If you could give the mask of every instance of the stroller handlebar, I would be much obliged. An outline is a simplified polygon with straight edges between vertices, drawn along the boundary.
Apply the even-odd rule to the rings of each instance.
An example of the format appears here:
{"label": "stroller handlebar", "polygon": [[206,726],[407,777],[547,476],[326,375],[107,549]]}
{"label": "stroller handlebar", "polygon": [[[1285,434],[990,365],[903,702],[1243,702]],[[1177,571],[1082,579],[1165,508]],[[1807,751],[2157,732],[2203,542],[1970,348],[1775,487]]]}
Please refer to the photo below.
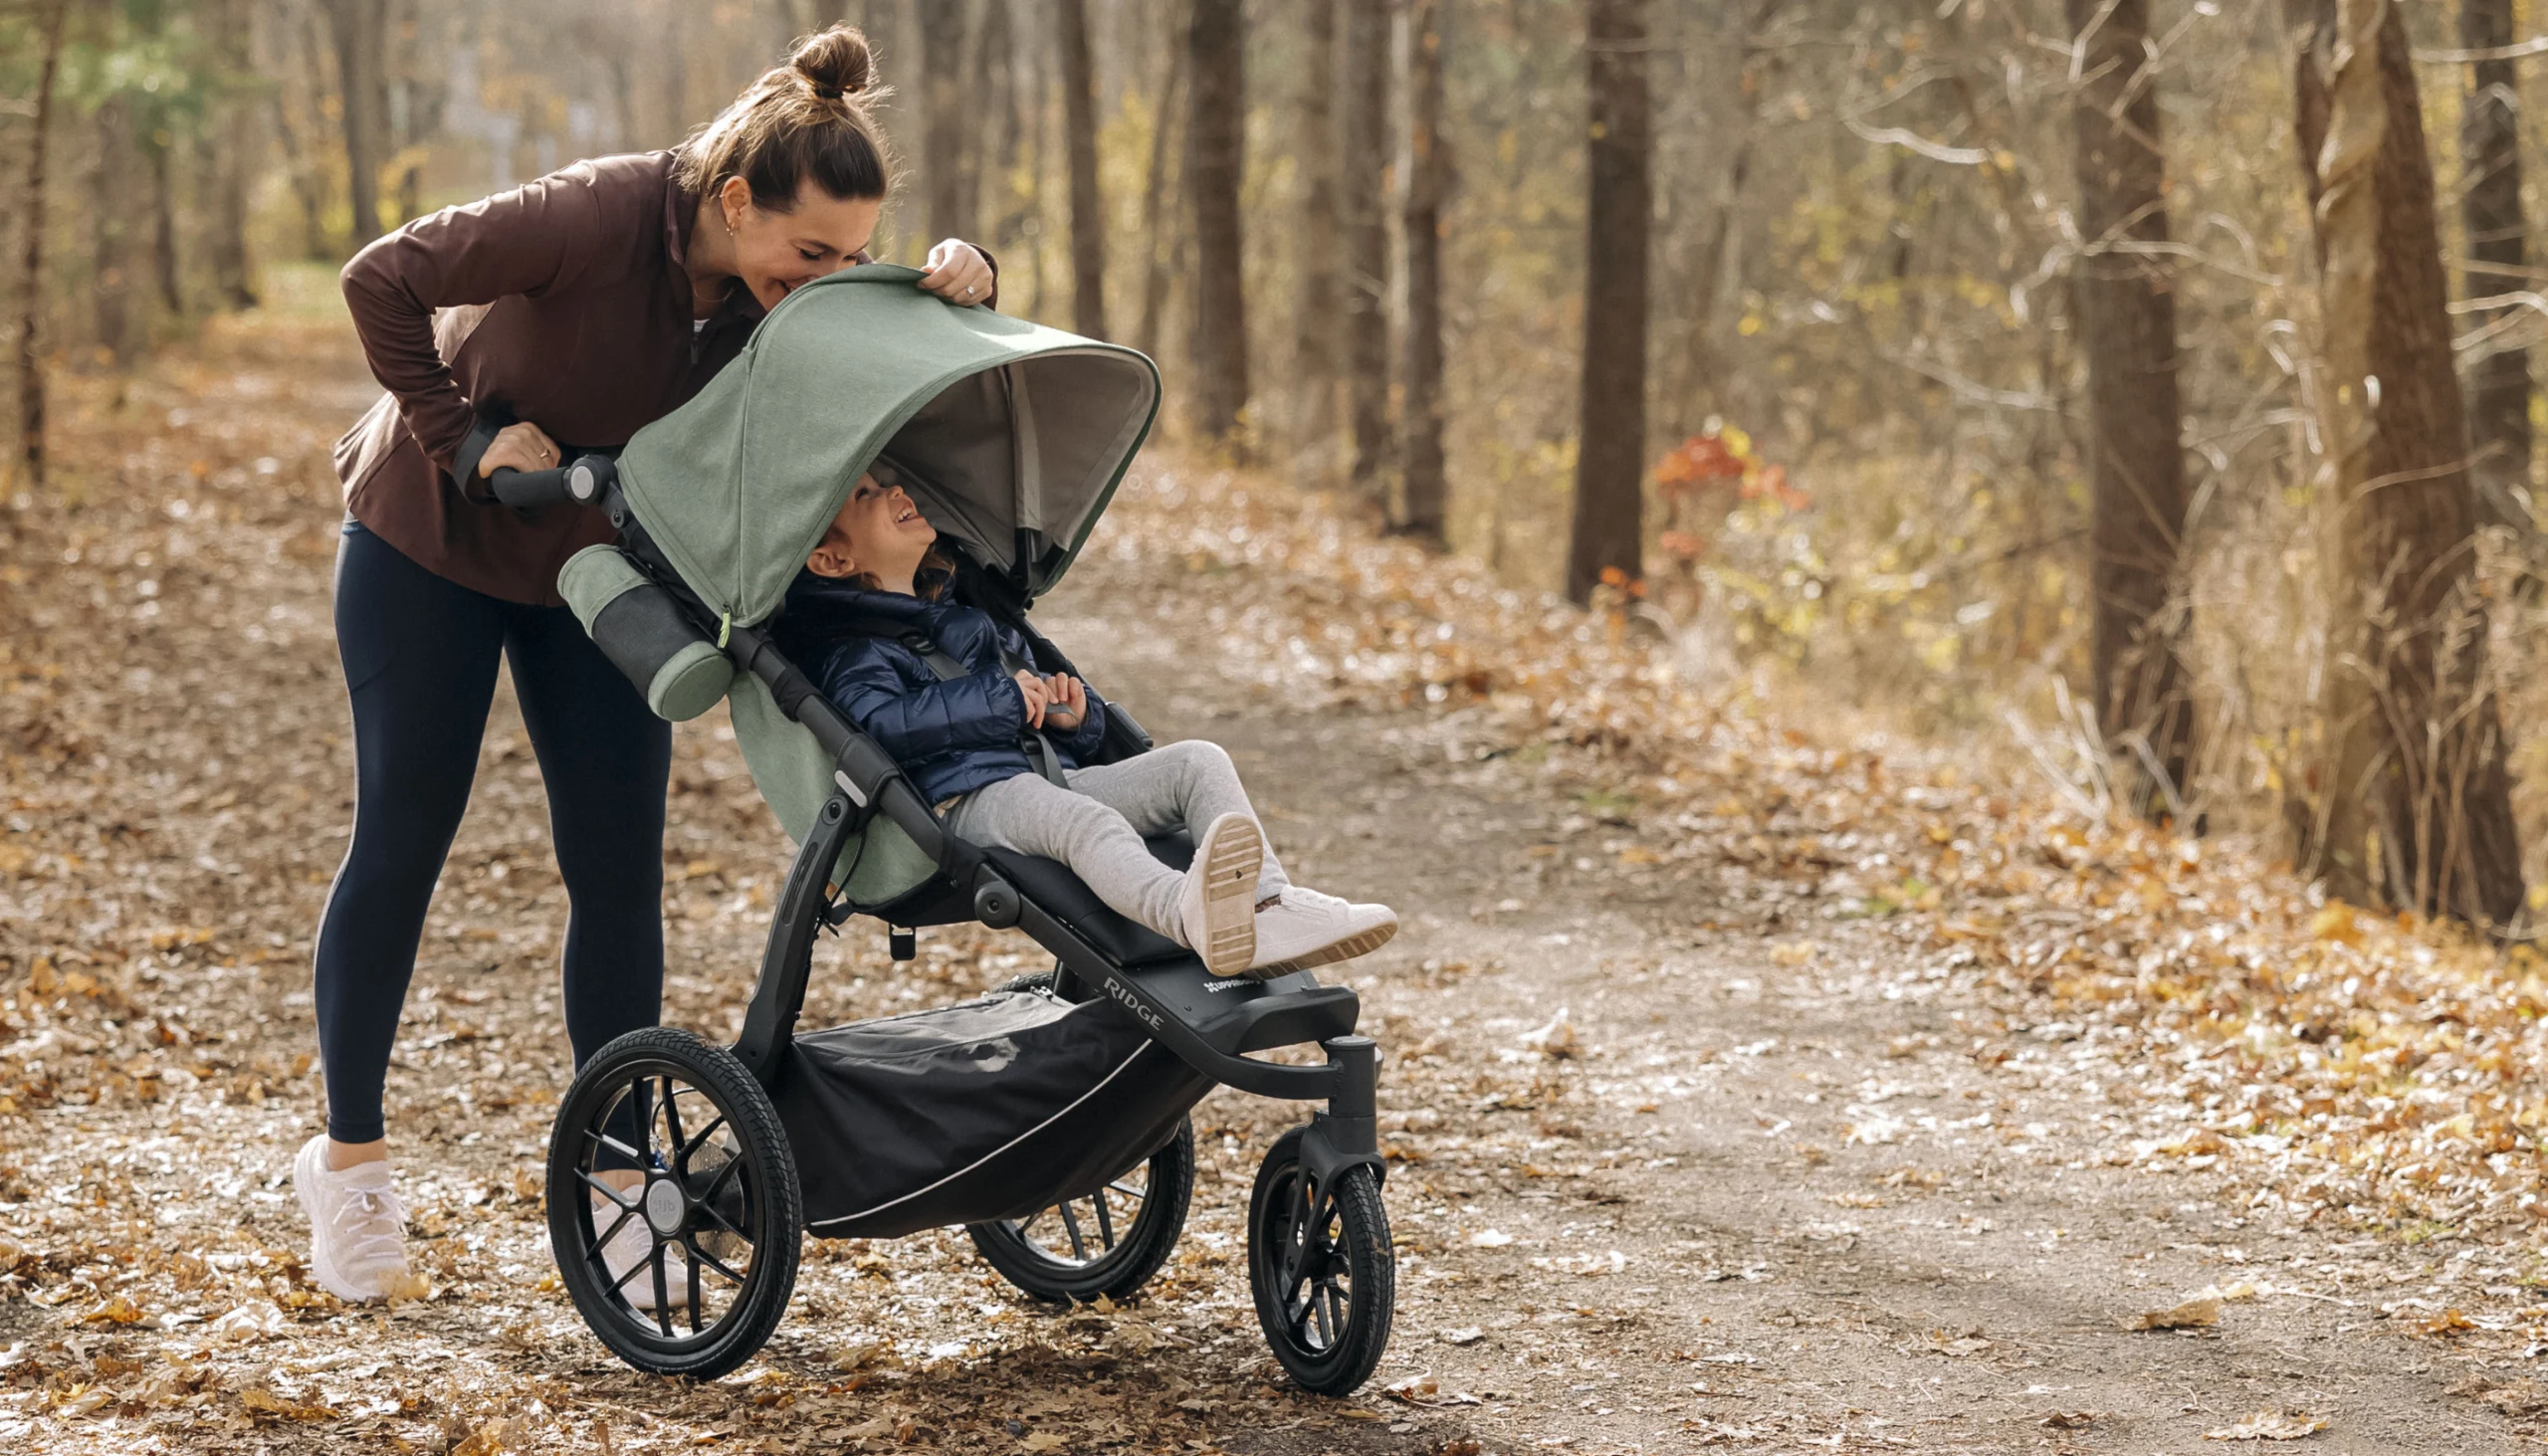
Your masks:
{"label": "stroller handlebar", "polygon": [[504,505],[525,510],[559,503],[598,505],[607,486],[615,480],[615,464],[608,456],[588,453],[561,467],[529,473],[500,467],[487,478],[494,497]]}

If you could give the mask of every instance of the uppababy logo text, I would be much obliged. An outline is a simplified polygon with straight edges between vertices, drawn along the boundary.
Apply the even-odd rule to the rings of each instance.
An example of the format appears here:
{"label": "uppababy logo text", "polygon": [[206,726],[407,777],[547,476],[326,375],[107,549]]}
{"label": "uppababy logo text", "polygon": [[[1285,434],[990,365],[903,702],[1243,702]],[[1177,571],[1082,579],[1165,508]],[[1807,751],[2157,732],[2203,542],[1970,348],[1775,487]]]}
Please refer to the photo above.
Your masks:
{"label": "uppababy logo text", "polygon": [[1108,993],[1130,1010],[1148,1025],[1156,1029],[1162,1025],[1162,1019],[1158,1012],[1134,997],[1121,982],[1111,979],[1104,983]]}

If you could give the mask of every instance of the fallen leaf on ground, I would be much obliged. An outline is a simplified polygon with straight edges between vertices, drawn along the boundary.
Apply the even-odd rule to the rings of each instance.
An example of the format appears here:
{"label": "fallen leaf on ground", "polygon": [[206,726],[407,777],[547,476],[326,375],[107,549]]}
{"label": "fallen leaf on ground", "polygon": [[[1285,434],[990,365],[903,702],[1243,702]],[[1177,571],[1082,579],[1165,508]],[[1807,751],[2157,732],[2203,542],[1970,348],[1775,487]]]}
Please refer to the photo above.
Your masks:
{"label": "fallen leaf on ground", "polygon": [[2207,1432],[2206,1439],[2227,1441],[2259,1440],[2283,1441],[2300,1439],[2327,1427],[2327,1420],[2296,1411],[2260,1411],[2234,1425]]}
{"label": "fallen leaf on ground", "polygon": [[1472,1326],[1441,1331],[1438,1336],[1444,1343],[1455,1346],[1465,1346],[1475,1344],[1483,1338],[1483,1330],[1479,1327]]}
{"label": "fallen leaf on ground", "polygon": [[2089,1428],[2098,1417],[2098,1413],[2090,1411],[2060,1412],[2056,1411],[2046,1415],[2039,1424],[2046,1428],[2060,1430],[2077,1430]]}
{"label": "fallen leaf on ground", "polygon": [[1466,1244],[1476,1247],[1502,1247],[1514,1243],[1513,1236],[1491,1228],[1474,1231],[1467,1236]]}
{"label": "fallen leaf on ground", "polygon": [[2131,1331],[2159,1331],[2211,1327],[2219,1323],[2221,1307],[2220,1299],[2199,1297],[2167,1310],[2144,1312],[2125,1321],[2124,1328]]}
{"label": "fallen leaf on ground", "polygon": [[209,1327],[209,1332],[215,1339],[227,1342],[243,1342],[279,1337],[286,1329],[286,1317],[272,1301],[258,1300],[241,1306],[222,1316]]}

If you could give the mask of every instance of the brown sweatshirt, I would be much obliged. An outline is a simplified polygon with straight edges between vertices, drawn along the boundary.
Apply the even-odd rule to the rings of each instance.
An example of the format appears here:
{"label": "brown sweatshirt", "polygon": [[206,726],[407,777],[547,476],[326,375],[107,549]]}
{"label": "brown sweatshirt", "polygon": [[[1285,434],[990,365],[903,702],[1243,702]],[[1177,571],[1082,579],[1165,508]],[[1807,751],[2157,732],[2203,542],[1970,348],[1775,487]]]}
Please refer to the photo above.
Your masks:
{"label": "brown sweatshirt", "polygon": [[465,496],[448,471],[480,412],[497,408],[540,428],[567,450],[621,446],[639,428],[680,406],[738,353],[763,311],[739,280],[714,315],[694,330],[691,282],[682,264],[698,203],[674,178],[675,153],[665,151],[582,161],[507,193],[421,218],[369,245],[344,268],[340,281],[369,365],[388,393],[336,444],[335,460],[350,513],[384,541],[435,573],[483,593],[515,602],[556,605],[555,572],[575,550],[613,536],[600,511],[561,504],[525,515],[490,500],[481,481]]}

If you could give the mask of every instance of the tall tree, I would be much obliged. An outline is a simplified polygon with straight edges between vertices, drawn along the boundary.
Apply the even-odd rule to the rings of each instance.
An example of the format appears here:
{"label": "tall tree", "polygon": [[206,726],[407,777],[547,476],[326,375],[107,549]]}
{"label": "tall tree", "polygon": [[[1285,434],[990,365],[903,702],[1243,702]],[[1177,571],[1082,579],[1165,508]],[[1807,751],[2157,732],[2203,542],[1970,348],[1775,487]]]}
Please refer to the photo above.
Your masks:
{"label": "tall tree", "polygon": [[1102,205],[1096,136],[1096,99],[1086,0],[1057,0],[1055,16],[1061,60],[1066,154],[1068,163],[1075,329],[1084,335],[1102,338],[1108,333],[1105,299],[1105,218]]}
{"label": "tall tree", "polygon": [[1646,355],[1651,206],[1651,150],[1646,0],[1589,0],[1588,50],[1590,68],[1589,174],[1583,357],[1576,485],[1566,584],[1571,599],[1585,602],[1607,571],[1635,579],[1642,569]]}
{"label": "tall tree", "polygon": [[1389,70],[1387,15],[1379,0],[1349,0],[1343,30],[1343,121],[1337,185],[1344,240],[1347,386],[1354,442],[1351,480],[1358,495],[1375,510],[1385,506],[1385,474],[1392,450],[1389,416],[1387,312],[1389,267],[1383,179],[1388,152]]}
{"label": "tall tree", "polygon": [[[2461,203],[2469,262],[2463,276],[2467,298],[2502,296],[2529,287],[2519,148],[2519,99],[2514,60],[2500,53],[2514,42],[2512,0],[2461,0],[2458,17],[2461,46],[2482,56],[2468,65],[2469,88],[2461,109],[2460,140],[2464,179]],[[2526,502],[2532,451],[2529,409],[2532,384],[2527,348],[2496,339],[2469,369],[2468,404],[2472,483],[2478,494],[2480,520],[2514,526],[2525,537],[2533,529]],[[2488,321],[2519,310],[2497,310],[2479,315]]]}
{"label": "tall tree", "polygon": [[2080,348],[2088,363],[2091,473],[2092,701],[2135,811],[2150,817],[2183,810],[2194,719],[2182,657],[2188,624],[2183,566],[2191,494],[2182,443],[2174,284],[2163,254],[2170,234],[2147,0],[2065,0],[2080,80],[2074,98],[2078,225],[2085,247],[2071,281]]}
{"label": "tall tree", "polygon": [[1244,25],[1242,0],[1194,0],[1188,32],[1191,78],[1188,98],[1186,190],[1195,240],[1191,349],[1195,378],[1192,400],[1195,429],[1206,440],[1243,448],[1239,435],[1249,393],[1240,196],[1244,158]]}
{"label": "tall tree", "polygon": [[1147,187],[1143,203],[1144,277],[1142,304],[1136,335],[1136,347],[1156,357],[1165,323],[1171,270],[1169,193],[1182,187],[1181,178],[1170,181],[1170,138],[1175,133],[1189,53],[1181,42],[1167,48],[1167,71],[1154,111]]}
{"label": "tall tree", "polygon": [[1338,0],[1304,0],[1301,9],[1304,58],[1300,66],[1293,147],[1300,186],[1294,254],[1295,293],[1289,448],[1306,483],[1324,484],[1332,470],[1336,437],[1341,324],[1336,257],[1338,140],[1335,93]]}
{"label": "tall tree", "polygon": [[2472,572],[2476,512],[2435,210],[2435,190],[2405,24],[2394,0],[2294,0],[2296,130],[2315,222],[2326,366],[2322,403],[2331,465],[2330,611],[2322,694],[2327,757],[2315,773],[2321,801],[2301,825],[2301,854],[2339,897],[2501,926],[2522,908],[2523,883],[2498,710],[2485,666],[2486,620]]}
{"label": "tall tree", "polygon": [[1406,141],[1400,186],[1403,194],[1402,231],[1405,253],[1406,311],[1403,331],[1403,510],[1398,528],[1437,549],[1447,548],[1447,486],[1443,444],[1443,354],[1441,218],[1451,172],[1448,142],[1442,131],[1443,72],[1442,0],[1409,0],[1405,13],[1404,90],[1407,100]]}
{"label": "tall tree", "polygon": [[210,151],[210,216],[207,252],[219,304],[236,310],[254,307],[258,301],[252,285],[247,237],[248,198],[258,134],[248,88],[252,74],[250,0],[215,0],[208,12],[216,74],[212,117],[206,134]]}
{"label": "tall tree", "polygon": [[347,164],[351,247],[358,250],[380,234],[378,183],[387,156],[388,110],[386,72],[386,0],[326,0],[325,7],[336,59],[343,138]]}
{"label": "tall tree", "polygon": [[978,234],[974,210],[979,188],[974,170],[975,98],[968,96],[965,81],[973,56],[971,0],[946,0],[928,7],[920,19],[922,62],[925,73],[924,182],[928,199],[928,246],[947,238],[972,238]]}
{"label": "tall tree", "polygon": [[140,345],[132,262],[132,232],[140,210],[131,205],[134,191],[131,104],[126,94],[112,93],[95,110],[94,172],[88,186],[92,278],[89,296],[95,340],[118,369],[128,363]]}
{"label": "tall tree", "polygon": [[46,395],[40,327],[42,317],[45,228],[37,224],[48,215],[47,168],[69,0],[47,0],[38,20],[42,48],[24,175],[20,307],[17,333],[19,455],[25,483],[42,486],[46,477]]}

